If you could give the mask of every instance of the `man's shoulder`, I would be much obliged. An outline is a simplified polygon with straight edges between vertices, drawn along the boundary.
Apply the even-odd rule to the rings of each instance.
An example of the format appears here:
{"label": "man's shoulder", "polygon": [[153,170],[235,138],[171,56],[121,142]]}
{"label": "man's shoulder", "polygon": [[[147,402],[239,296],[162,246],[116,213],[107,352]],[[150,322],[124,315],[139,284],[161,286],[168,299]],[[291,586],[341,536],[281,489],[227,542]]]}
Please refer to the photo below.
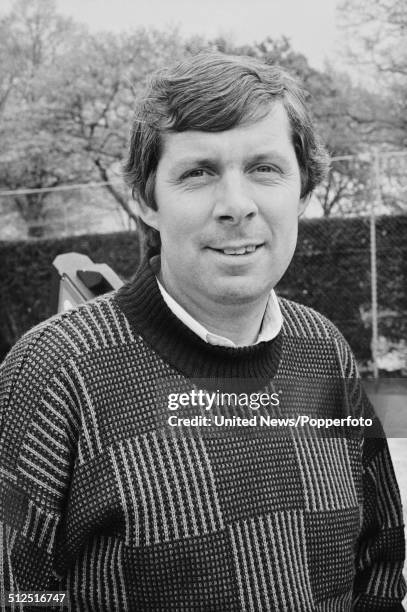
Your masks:
{"label": "man's shoulder", "polygon": [[283,319],[282,333],[292,341],[303,346],[304,350],[309,351],[309,346],[317,344],[324,354],[334,356],[335,360],[340,368],[341,376],[350,377],[358,377],[357,364],[351,348],[343,335],[332,321],[311,307],[295,302],[286,298],[279,297],[279,303]]}
{"label": "man's shoulder", "polygon": [[334,323],[315,309],[286,298],[279,296],[279,303],[283,319],[283,333],[290,336],[307,339],[312,338],[331,341],[346,342],[342,334]]}
{"label": "man's shoulder", "polygon": [[11,366],[14,370],[22,366],[23,362],[28,363],[32,366],[39,364],[42,369],[54,369],[71,360],[75,360],[87,354],[95,354],[134,340],[132,332],[125,316],[115,302],[115,293],[111,293],[80,305],[63,313],[57,314],[37,325],[23,335],[7,356],[1,367],[4,373]]}

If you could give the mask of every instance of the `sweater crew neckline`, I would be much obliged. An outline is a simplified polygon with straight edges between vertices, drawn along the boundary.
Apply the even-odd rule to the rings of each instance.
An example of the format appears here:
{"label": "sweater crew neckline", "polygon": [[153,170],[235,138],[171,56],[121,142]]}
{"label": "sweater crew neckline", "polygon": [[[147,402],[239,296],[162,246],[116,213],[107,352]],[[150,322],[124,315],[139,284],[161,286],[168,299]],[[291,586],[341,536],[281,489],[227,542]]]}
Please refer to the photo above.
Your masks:
{"label": "sweater crew neckline", "polygon": [[195,378],[220,380],[241,378],[248,380],[252,379],[267,384],[276,374],[282,353],[283,337],[281,331],[273,340],[248,346],[235,348],[210,345],[200,338],[175,316],[164,301],[158,286],[155,274],[146,258],[142,262],[133,280],[118,290],[114,299],[127,318],[133,330],[145,340],[160,356],[177,370],[189,378]]}

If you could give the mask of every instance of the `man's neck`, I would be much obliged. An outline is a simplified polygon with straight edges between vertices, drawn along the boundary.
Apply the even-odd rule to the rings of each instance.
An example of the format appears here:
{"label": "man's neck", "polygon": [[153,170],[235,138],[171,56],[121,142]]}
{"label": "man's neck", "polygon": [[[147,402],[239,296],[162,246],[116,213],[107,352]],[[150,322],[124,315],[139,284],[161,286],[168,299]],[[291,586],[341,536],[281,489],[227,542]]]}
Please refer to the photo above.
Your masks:
{"label": "man's neck", "polygon": [[211,333],[227,338],[239,346],[247,346],[256,342],[260,330],[268,299],[268,295],[264,296],[257,300],[253,300],[248,303],[234,304],[217,302],[212,303],[202,302],[202,295],[200,301],[192,299],[190,295],[186,300],[185,293],[179,292],[164,279],[161,270],[157,275],[160,282],[169,294],[186,312],[203,326]]}

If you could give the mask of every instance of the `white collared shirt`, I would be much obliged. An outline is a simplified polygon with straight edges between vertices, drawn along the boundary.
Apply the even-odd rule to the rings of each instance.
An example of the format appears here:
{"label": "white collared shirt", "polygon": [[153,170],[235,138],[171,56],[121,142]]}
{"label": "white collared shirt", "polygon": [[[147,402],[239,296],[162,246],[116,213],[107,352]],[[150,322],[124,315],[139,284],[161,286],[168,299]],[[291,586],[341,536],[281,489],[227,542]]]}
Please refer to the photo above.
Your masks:
{"label": "white collared shirt", "polygon": [[[158,287],[166,304],[176,317],[204,341],[212,345],[237,348],[237,346],[233,341],[223,336],[210,332],[200,323],[195,319],[173,298],[168,293],[157,278]],[[277,297],[273,289],[271,290],[266,307],[260,330],[256,342],[252,343],[254,345],[264,341],[269,341],[276,337],[280,331],[282,326],[282,316]]]}

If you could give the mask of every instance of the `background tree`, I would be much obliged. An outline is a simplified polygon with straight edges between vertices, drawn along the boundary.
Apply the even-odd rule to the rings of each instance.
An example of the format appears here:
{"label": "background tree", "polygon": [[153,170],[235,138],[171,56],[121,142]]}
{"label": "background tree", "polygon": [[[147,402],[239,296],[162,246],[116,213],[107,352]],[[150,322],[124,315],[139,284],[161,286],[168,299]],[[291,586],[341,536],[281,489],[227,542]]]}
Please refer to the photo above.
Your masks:
{"label": "background tree", "polygon": [[366,143],[377,148],[381,154],[380,167],[383,210],[398,212],[407,212],[407,154],[395,157],[389,156],[389,151],[401,151],[407,147],[407,3],[403,0],[342,0],[338,9],[347,46],[347,61],[352,64],[354,76],[366,85],[364,99],[355,98],[351,113],[355,122],[359,125]]}
{"label": "background tree", "polygon": [[[57,14],[53,0],[18,0],[10,13],[0,21],[0,30],[7,31],[7,36],[2,39],[2,61],[0,67],[0,135],[2,146],[0,157],[0,188],[8,190],[15,190],[21,187],[37,190],[57,185],[69,181],[72,174],[72,159],[68,169],[66,162],[67,144],[63,138],[55,141],[50,130],[53,114],[49,104],[48,95],[55,85],[56,76],[63,68],[63,59],[74,46],[83,29],[71,21]],[[41,236],[44,231],[44,204],[48,192],[37,192],[12,195],[13,203],[27,224],[29,236]]]}
{"label": "background tree", "polygon": [[[2,56],[0,67],[0,190],[32,189],[37,190],[76,183],[104,182],[104,191],[88,192],[83,198],[83,209],[92,200],[110,201],[121,208],[130,219],[135,217],[128,191],[119,178],[120,163],[125,154],[134,101],[149,75],[157,68],[204,49],[213,49],[226,53],[244,54],[281,65],[300,79],[308,93],[308,100],[324,140],[333,156],[360,156],[376,138],[382,143],[385,121],[389,132],[396,134],[394,122],[400,127],[406,102],[400,93],[384,115],[385,97],[353,84],[349,78],[328,66],[322,71],[311,67],[303,54],[296,52],[286,38],[275,40],[268,38],[256,44],[236,45],[224,38],[209,40],[199,37],[183,40],[175,30],[164,32],[140,28],[131,32],[90,34],[85,28],[58,14],[54,0],[17,0],[9,14],[0,19],[0,49]],[[317,194],[324,216],[364,211],[368,205],[368,165],[359,157],[352,161],[334,162],[327,182],[319,188]],[[25,222],[30,236],[41,236],[46,231],[51,201],[58,208],[81,197],[78,192],[57,198],[44,190],[33,193],[16,194],[9,200]],[[384,201],[388,205],[397,203],[394,184]],[[393,2],[397,0],[364,0],[365,4]],[[402,87],[402,80],[393,79],[392,88]],[[380,132],[377,121],[379,116],[383,119]]]}
{"label": "background tree", "polygon": [[[185,46],[175,30],[165,33],[141,28],[128,34],[90,34],[82,27],[57,14],[54,0],[18,0],[9,14],[1,20],[0,26],[10,32],[8,44],[4,45],[5,59],[0,69],[0,113],[0,135],[3,145],[0,155],[0,188],[13,191],[21,187],[38,190],[62,184],[103,181],[107,195],[123,208],[129,217],[135,218],[126,188],[115,182],[128,139],[129,125],[134,110],[134,99],[149,74],[161,65],[185,56]],[[41,236],[45,230],[49,192],[17,194],[12,197],[13,204],[27,224],[29,236]]]}
{"label": "background tree", "polygon": [[405,148],[407,145],[407,4],[404,0],[342,0],[338,7],[338,11],[346,44],[348,65],[352,65],[354,74],[375,96],[375,104],[371,104],[361,112],[355,112],[355,118],[362,124],[370,126],[370,133],[377,141],[390,143],[394,147]]}
{"label": "background tree", "polygon": [[[131,33],[116,35],[108,33],[85,37],[80,45],[65,59],[64,70],[60,72],[50,99],[54,109],[55,123],[51,126],[56,138],[61,133],[74,144],[76,149],[86,161],[88,178],[105,182],[117,179],[118,169],[127,145],[130,123],[134,110],[134,101],[149,74],[172,59],[180,59],[185,56],[185,48],[176,31],[165,33],[154,30],[139,29]],[[134,217],[126,190],[115,184],[108,184],[105,188],[130,217]]]}

